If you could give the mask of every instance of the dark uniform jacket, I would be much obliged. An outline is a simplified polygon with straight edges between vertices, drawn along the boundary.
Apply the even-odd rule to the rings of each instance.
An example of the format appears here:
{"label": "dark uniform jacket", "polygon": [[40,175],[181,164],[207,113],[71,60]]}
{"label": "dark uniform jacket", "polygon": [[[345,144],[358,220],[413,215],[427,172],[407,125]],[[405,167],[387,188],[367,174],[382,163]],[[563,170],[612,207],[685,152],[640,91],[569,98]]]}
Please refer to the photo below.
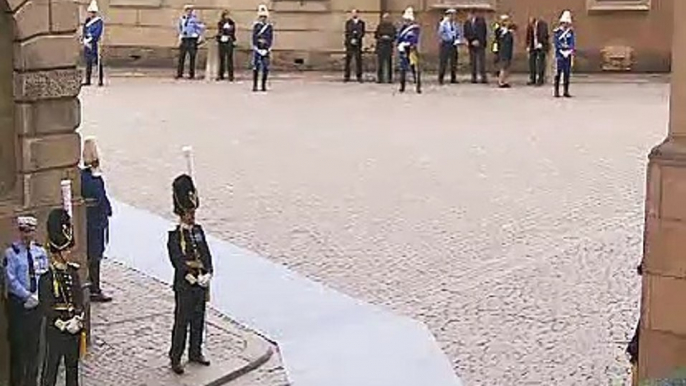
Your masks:
{"label": "dark uniform jacket", "polygon": [[[223,19],[218,22],[218,30],[216,38],[218,42],[223,43],[236,42],[236,27],[235,22],[230,18],[226,18],[228,19]],[[228,24],[229,28],[224,28]],[[228,37],[228,41],[222,41],[227,39]],[[222,37],[227,37],[223,39]]]}
{"label": "dark uniform jacket", "polygon": [[475,41],[479,41],[479,48],[485,48],[487,43],[488,28],[485,19],[482,17],[477,17],[472,21],[471,19],[466,21],[464,24],[464,34],[465,38],[472,48],[471,42]]}
{"label": "dark uniform jacket", "polygon": [[375,32],[374,36],[377,42],[377,50],[383,48],[392,48],[397,35],[397,30],[394,24],[387,21],[382,21],[378,26]]}
{"label": "dark uniform jacket", "polygon": [[501,62],[508,63],[512,61],[514,53],[514,31],[502,29],[500,33],[499,46],[499,58]]}
{"label": "dark uniform jacket", "polygon": [[44,314],[46,318],[46,326],[53,326],[56,320],[68,321],[75,316],[82,315],[84,308],[84,301],[83,292],[78,272],[78,264],[68,263],[64,269],[57,268],[52,265],[46,274],[42,275],[39,284],[39,302]]}
{"label": "dark uniform jacket", "polygon": [[90,168],[81,169],[81,193],[86,202],[87,248],[87,252],[89,259],[96,259],[101,258],[105,250],[106,238],[106,230],[109,224],[109,219],[112,215],[112,208],[105,189],[104,181],[101,176],[94,176]]}
{"label": "dark uniform jacket", "polygon": [[535,50],[535,41],[534,36],[536,36],[540,44],[542,44],[542,49],[545,53],[550,50],[550,38],[548,26],[546,22],[539,19],[537,23],[530,24],[527,26],[526,39],[526,43],[529,50]]}
{"label": "dark uniform jacket", "polygon": [[356,23],[354,19],[350,19],[346,22],[345,29],[345,43],[346,49],[361,49],[364,36],[366,32],[366,28],[364,20],[358,19]]}
{"label": "dark uniform jacket", "polygon": [[185,278],[189,273],[197,279],[200,274],[213,273],[212,257],[207,243],[205,233],[200,225],[194,224],[190,230],[184,229],[179,225],[174,230],[170,231],[167,246],[170,259],[175,271],[173,286],[175,291],[182,291],[192,289],[198,289],[207,290],[197,285],[191,285]]}

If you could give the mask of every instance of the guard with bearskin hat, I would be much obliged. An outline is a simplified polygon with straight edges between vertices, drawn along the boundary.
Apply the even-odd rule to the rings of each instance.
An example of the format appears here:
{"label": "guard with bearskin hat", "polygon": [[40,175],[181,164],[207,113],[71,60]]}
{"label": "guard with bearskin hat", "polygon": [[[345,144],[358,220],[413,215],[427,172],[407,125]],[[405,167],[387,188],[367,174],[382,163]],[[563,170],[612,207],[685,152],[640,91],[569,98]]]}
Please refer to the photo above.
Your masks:
{"label": "guard with bearskin hat", "polygon": [[78,386],[79,362],[80,354],[85,352],[85,332],[83,328],[84,310],[84,298],[80,280],[78,273],[79,265],[70,261],[71,250],[74,245],[73,227],[69,213],[64,209],[55,209],[49,213],[47,224],[48,245],[51,261],[48,272],[42,276],[38,286],[39,290],[39,302],[46,319],[46,350],[41,386],[56,386],[57,379],[60,363],[64,360],[66,371],[66,386]]}
{"label": "guard with bearskin hat", "polygon": [[169,232],[167,246],[170,259],[175,271],[173,286],[175,294],[175,315],[171,348],[169,353],[172,370],[179,375],[185,373],[181,362],[185,348],[188,331],[190,327],[189,361],[208,367],[210,363],[202,353],[202,342],[205,319],[206,303],[209,298],[209,288],[213,272],[212,259],[209,247],[202,227],[195,222],[195,213],[199,205],[199,200],[193,180],[188,174],[182,174],[173,181],[173,198],[174,212],[179,218],[179,223],[175,229]]}

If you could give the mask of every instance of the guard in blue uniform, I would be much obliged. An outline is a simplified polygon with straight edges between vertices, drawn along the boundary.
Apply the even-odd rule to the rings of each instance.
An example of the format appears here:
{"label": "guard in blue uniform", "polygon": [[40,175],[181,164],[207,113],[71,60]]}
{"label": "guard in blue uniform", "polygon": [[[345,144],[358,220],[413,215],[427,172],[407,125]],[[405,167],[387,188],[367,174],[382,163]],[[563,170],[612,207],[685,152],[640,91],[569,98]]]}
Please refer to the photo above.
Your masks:
{"label": "guard in blue uniform", "polygon": [[262,74],[261,83],[261,91],[266,91],[266,85],[269,72],[270,56],[274,36],[273,27],[268,20],[269,12],[265,5],[259,5],[258,10],[258,20],[253,24],[252,41],[253,54],[252,56],[253,78],[253,92],[258,91],[258,79],[261,71]]}
{"label": "guard in blue uniform", "polygon": [[95,302],[109,302],[113,299],[105,295],[102,291],[100,283],[100,268],[107,240],[109,219],[112,215],[112,208],[105,189],[104,181],[100,167],[100,158],[95,139],[91,137],[84,140],[83,153],[83,159],[84,167],[81,171],[81,192],[86,204],[87,246],[87,257],[89,268],[89,279],[91,284],[90,293],[90,301]]}
{"label": "guard in blue uniform", "polygon": [[555,29],[554,34],[557,70],[556,73],[554,87],[554,97],[560,97],[560,93],[559,89],[562,76],[564,76],[563,84],[564,86],[564,97],[571,98],[569,91],[571,74],[573,64],[573,60],[576,48],[575,34],[572,28],[572,16],[570,11],[566,10],[562,14],[559,27]]}
{"label": "guard in blue uniform", "polygon": [[51,263],[47,273],[42,276],[38,285],[40,303],[45,319],[46,350],[41,382],[41,386],[55,386],[59,370],[60,363],[64,361],[66,372],[66,386],[78,386],[79,363],[80,355],[85,348],[85,333],[83,329],[84,307],[83,292],[78,273],[79,265],[74,263],[70,262],[71,250],[74,245],[73,228],[69,214],[63,209],[55,209],[49,213],[47,224],[48,241]]}
{"label": "guard in blue uniform", "polygon": [[457,46],[460,41],[460,32],[458,23],[455,21],[456,9],[448,9],[443,19],[440,23],[438,28],[439,44],[439,64],[438,81],[440,85],[444,84],[444,79],[448,64],[450,65],[450,83],[457,83],[457,71],[458,53]]}
{"label": "guard in blue uniform", "polygon": [[421,75],[419,65],[419,58],[418,47],[420,35],[420,27],[414,20],[414,12],[412,7],[408,7],[403,14],[403,24],[400,29],[398,37],[398,48],[400,63],[400,92],[404,92],[406,87],[407,75],[408,70],[412,72],[415,81],[417,93],[421,93]]}
{"label": "guard in blue uniform", "polygon": [[42,275],[48,271],[48,258],[45,249],[35,243],[35,233],[37,221],[33,216],[18,217],[17,222],[20,238],[5,251],[5,265],[3,274],[7,284],[8,299],[7,306],[9,326],[10,362],[10,385],[37,386],[38,367],[39,338],[41,331],[42,314],[39,308],[38,284]]}
{"label": "guard in blue uniform", "polygon": [[175,272],[174,276],[173,287],[175,295],[175,314],[172,335],[172,343],[169,354],[173,371],[180,375],[184,373],[184,369],[180,362],[185,350],[188,332],[190,328],[189,361],[208,367],[211,363],[202,355],[202,342],[205,319],[206,303],[209,298],[209,289],[213,271],[212,256],[202,227],[195,222],[195,213],[199,205],[199,200],[192,178],[184,174],[176,178],[173,183],[173,194],[174,212],[179,218],[179,225],[173,230],[169,232],[167,245],[169,257]]}
{"label": "guard in blue uniform", "polygon": [[98,85],[103,87],[104,81],[103,68],[99,48],[100,40],[104,31],[104,22],[99,13],[99,9],[96,0],[92,0],[87,10],[88,16],[83,26],[82,36],[82,40],[84,47],[84,57],[86,64],[86,78],[83,84],[87,86],[91,85],[91,81],[94,65],[98,65]]}

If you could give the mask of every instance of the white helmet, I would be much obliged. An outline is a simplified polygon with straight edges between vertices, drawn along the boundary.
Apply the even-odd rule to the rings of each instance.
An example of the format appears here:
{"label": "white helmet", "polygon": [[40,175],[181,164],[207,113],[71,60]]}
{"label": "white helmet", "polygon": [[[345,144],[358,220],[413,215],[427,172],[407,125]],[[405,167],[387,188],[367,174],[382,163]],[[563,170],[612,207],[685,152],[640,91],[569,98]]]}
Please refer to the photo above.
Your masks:
{"label": "white helmet", "polygon": [[267,17],[269,16],[269,12],[267,6],[263,4],[262,4],[258,6],[258,10],[257,13],[258,17],[263,17],[261,16]]}
{"label": "white helmet", "polygon": [[89,5],[86,12],[97,13],[99,12],[99,8],[96,0],[92,0]]}
{"label": "white helmet", "polygon": [[414,21],[414,11],[412,7],[408,7],[404,12],[403,15],[403,19],[407,20]]}
{"label": "white helmet", "polygon": [[560,19],[560,23],[563,23],[572,24],[572,15],[570,11],[569,10],[565,10],[562,14],[561,18]]}

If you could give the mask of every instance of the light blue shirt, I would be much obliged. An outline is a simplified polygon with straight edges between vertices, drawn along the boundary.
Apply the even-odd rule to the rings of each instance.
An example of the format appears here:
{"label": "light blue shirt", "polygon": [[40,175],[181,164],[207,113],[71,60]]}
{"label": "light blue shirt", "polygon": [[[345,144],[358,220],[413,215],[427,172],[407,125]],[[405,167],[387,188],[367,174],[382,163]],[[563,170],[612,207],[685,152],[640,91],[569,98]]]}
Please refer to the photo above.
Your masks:
{"label": "light blue shirt", "polygon": [[179,20],[178,29],[179,33],[182,38],[198,38],[204,33],[205,27],[194,14],[190,15],[191,16],[183,15]]}
{"label": "light blue shirt", "polygon": [[[27,248],[23,243],[13,243],[12,246],[5,251],[5,257],[6,261],[5,274],[6,281],[9,293],[24,301],[28,299],[31,295],[30,288],[29,267],[28,263]],[[48,271],[49,265],[47,254],[44,248],[32,242],[30,249],[34,265],[36,286],[40,280],[40,276]]]}
{"label": "light blue shirt", "polygon": [[449,43],[453,44],[460,39],[460,32],[459,27],[457,23],[445,17],[439,24],[438,34],[442,43]]}

